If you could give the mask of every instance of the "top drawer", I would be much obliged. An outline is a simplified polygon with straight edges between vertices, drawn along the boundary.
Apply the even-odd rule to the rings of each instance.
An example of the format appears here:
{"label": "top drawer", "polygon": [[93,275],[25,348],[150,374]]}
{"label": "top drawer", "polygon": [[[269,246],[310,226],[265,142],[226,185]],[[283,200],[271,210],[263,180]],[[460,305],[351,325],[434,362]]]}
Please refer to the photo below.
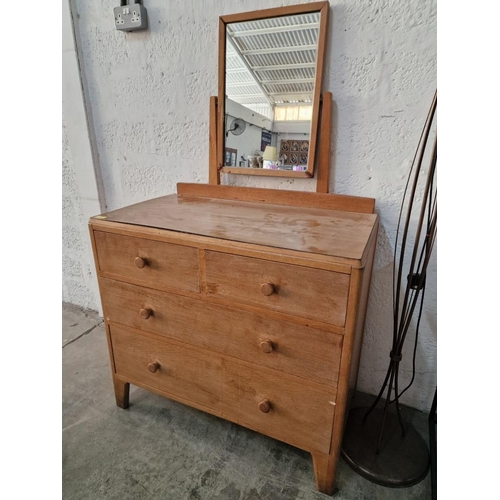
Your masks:
{"label": "top drawer", "polygon": [[325,322],[343,327],[345,322],[350,275],[323,270],[215,252],[206,251],[206,273],[207,295],[209,295],[258,306],[292,315]]}
{"label": "top drawer", "polygon": [[152,287],[182,290],[199,293],[199,277],[198,254],[195,248],[99,231],[94,231],[99,272],[123,281],[132,281]]}

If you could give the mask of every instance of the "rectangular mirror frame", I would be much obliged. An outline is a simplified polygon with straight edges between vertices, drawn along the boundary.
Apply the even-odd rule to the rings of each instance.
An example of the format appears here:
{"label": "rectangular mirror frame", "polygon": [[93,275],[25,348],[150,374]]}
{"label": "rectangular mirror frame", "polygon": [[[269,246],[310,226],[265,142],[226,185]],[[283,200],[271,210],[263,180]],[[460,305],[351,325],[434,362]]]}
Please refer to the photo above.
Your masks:
{"label": "rectangular mirror frame", "polygon": [[[329,6],[329,1],[323,1],[313,3],[289,6],[275,8],[221,16],[219,18],[218,90],[217,131],[217,163],[220,172],[224,173],[281,177],[296,177],[309,178],[314,176],[314,170],[317,153],[319,114],[322,78],[323,74],[324,56]],[[232,23],[253,21],[266,18],[281,17],[291,15],[313,13],[320,12],[318,40],[311,126],[309,157],[306,171],[296,171],[253,169],[240,167],[225,167],[223,162],[224,156],[224,142],[225,132],[224,127],[226,66],[225,68],[226,38],[226,25]]]}

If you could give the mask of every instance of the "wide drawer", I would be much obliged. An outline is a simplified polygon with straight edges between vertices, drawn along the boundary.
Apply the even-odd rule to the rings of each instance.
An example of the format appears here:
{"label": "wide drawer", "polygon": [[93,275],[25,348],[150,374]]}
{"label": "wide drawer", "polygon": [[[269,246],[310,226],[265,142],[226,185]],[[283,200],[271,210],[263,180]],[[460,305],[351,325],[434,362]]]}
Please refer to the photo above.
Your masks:
{"label": "wide drawer", "polygon": [[182,399],[187,402],[262,433],[307,450],[316,450],[329,453],[336,392],[332,389],[326,391],[310,383],[305,384],[300,379],[230,358],[222,355],[177,343],[115,325],[111,325],[110,332],[116,373],[131,383],[136,383]]}
{"label": "wide drawer", "polygon": [[236,309],[129,284],[101,278],[100,286],[105,313],[108,321],[126,325],[140,330],[154,333],[275,369],[313,380],[317,382],[337,386],[343,337],[344,336]]}
{"label": "wide drawer", "polygon": [[190,247],[99,231],[94,231],[99,271],[118,279],[137,281],[153,287],[168,288],[195,292],[199,293],[199,277],[198,254],[197,249]]}
{"label": "wide drawer", "polygon": [[252,305],[258,306],[293,315],[325,322],[341,326],[345,325],[349,284],[349,275],[335,272],[239,256],[216,252],[206,251],[206,272],[207,294]]}

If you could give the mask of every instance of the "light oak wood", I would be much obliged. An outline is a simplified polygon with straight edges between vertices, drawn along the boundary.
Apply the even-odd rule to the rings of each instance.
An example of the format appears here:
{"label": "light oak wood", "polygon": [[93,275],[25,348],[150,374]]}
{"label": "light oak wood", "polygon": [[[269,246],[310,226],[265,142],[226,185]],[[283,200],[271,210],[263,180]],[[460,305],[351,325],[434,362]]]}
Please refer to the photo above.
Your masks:
{"label": "light oak wood", "polygon": [[136,267],[140,268],[141,269],[145,267],[146,264],[147,266],[147,260],[143,258],[140,257],[136,257],[134,260]]}
{"label": "light oak wood", "polygon": [[213,185],[180,185],[181,194],[139,204],[90,219],[90,231],[103,307],[117,406],[128,408],[130,383],[231,421],[311,452],[318,490],[332,493],[349,399],[356,380],[378,228],[378,216],[373,213],[373,199],[344,200],[325,193],[294,193]]}
{"label": "light oak wood", "polygon": [[[132,383],[139,382],[143,384],[217,410],[225,414],[229,420],[235,420],[244,425],[249,424],[259,432],[309,450],[328,451],[334,407],[330,402],[336,398],[334,388],[327,389],[283,373],[278,376],[271,370],[224,357],[223,355],[165,340],[123,327],[112,325],[111,332],[117,373]],[[267,399],[272,402],[272,410],[265,414],[259,408],[259,403]],[[149,371],[148,365],[156,360],[160,365],[154,374]]]}
{"label": "light oak wood", "polygon": [[[144,332],[148,332],[241,359],[279,371],[285,372],[324,384],[336,386],[338,379],[342,341],[342,336],[337,334],[272,318],[266,315],[252,313],[150,289],[106,279],[101,279],[101,296],[106,305],[106,320],[110,323],[126,325]],[[146,321],[139,316],[138,312],[144,305],[154,310],[154,314]]]}
{"label": "light oak wood", "polygon": [[236,167],[222,166],[220,170],[221,173],[230,174],[234,174],[254,176],[280,177],[295,178],[311,178],[310,174],[306,171],[279,170],[258,168]]}
{"label": "light oak wood", "polygon": [[[207,294],[230,298],[236,302],[242,302],[264,308],[276,310],[292,315],[319,320],[340,326],[344,326],[349,286],[349,275],[285,264],[272,263],[255,259],[216,252],[206,252],[206,280]],[[261,291],[262,283],[266,284],[265,293]],[[323,307],[323,303],[328,303],[329,307]]]}
{"label": "light oak wood", "polygon": [[324,1],[314,2],[303,4],[285,6],[239,13],[224,15],[220,17],[226,24],[233,23],[258,20],[266,18],[287,16],[292,15],[305,14],[313,12],[319,12],[323,7],[328,6],[328,2]]}
{"label": "light oak wood", "polygon": [[[322,96],[320,115],[320,127],[318,133],[319,138],[318,139],[318,160],[316,186],[316,193],[328,193],[329,189],[331,136],[331,122],[332,118],[331,114],[332,108],[332,92],[325,92]],[[373,213],[373,207],[372,207],[369,213]]]}
{"label": "light oak wood", "polygon": [[150,318],[152,316],[153,312],[153,310],[149,308],[142,308],[140,311],[140,315],[142,319],[146,320]]}
{"label": "light oak wood", "polygon": [[312,455],[315,481],[317,489],[327,495],[332,495],[334,488],[334,480],[335,476],[336,462],[332,454],[328,453],[313,452]]}
{"label": "light oak wood", "polygon": [[210,97],[209,116],[209,184],[220,184],[220,172],[218,166],[217,139],[217,115],[218,99],[215,95]]}
{"label": "light oak wood", "polygon": [[318,141],[319,110],[320,104],[321,86],[323,77],[324,57],[328,18],[329,6],[329,2],[325,2],[320,10],[320,23],[318,35],[318,46],[316,55],[315,86],[313,100],[313,106],[311,124],[311,130],[308,161],[307,168],[307,173],[311,178],[314,174],[314,170],[316,159],[316,152]]}
{"label": "light oak wood", "polygon": [[[353,259],[332,257],[319,254],[307,253],[285,249],[278,249],[264,245],[256,245],[233,241],[178,232],[152,227],[115,222],[111,223],[93,218],[89,224],[92,231],[102,231],[122,235],[187,246],[191,246],[199,250],[204,249],[258,258],[265,260],[294,264],[309,267],[334,271],[346,274],[350,274],[352,267],[363,267],[366,262]],[[107,273],[100,273],[104,276]]]}
{"label": "light oak wood", "polygon": [[272,341],[268,340],[264,340],[266,341],[263,341],[259,344],[260,346],[261,351],[267,354],[271,353],[273,350],[273,345]]}
{"label": "light oak wood", "polygon": [[[328,21],[329,2],[315,2],[307,4],[287,6],[235,14],[220,16],[219,20],[218,57],[218,92],[217,135],[218,167],[222,173],[279,177],[296,177],[309,178],[313,177],[316,159],[317,142],[321,88],[323,74],[324,58]],[[319,12],[319,19],[318,42],[316,55],[315,80],[312,108],[312,115],[310,133],[310,141],[307,170],[302,172],[232,167],[225,167],[223,160],[225,133],[224,113],[226,92],[225,88],[226,64],[225,60],[226,48],[226,24],[252,21],[258,19],[311,13]]]}
{"label": "light oak wood", "polygon": [[369,198],[334,194],[316,193],[282,190],[233,186],[217,186],[202,184],[177,183],[177,195],[231,200],[264,203],[276,205],[285,205],[297,207],[303,207],[371,214],[374,214],[375,199]]}
{"label": "light oak wood", "polygon": [[258,405],[259,409],[262,413],[269,413],[272,407],[272,406],[271,402],[267,399],[263,399]]}
{"label": "light oak wood", "polygon": [[273,284],[271,283],[263,283],[260,288],[261,292],[264,296],[269,296],[275,293],[275,288]]}
{"label": "light oak wood", "polygon": [[[169,195],[111,212],[106,214],[107,221],[144,225],[232,241],[236,241],[315,254],[335,256],[338,262],[340,258],[350,259],[351,265],[357,265],[352,259],[361,261],[365,251],[366,243],[373,229],[373,225],[377,218],[376,214],[367,214],[301,207],[300,212],[295,207],[262,203],[254,203],[188,196]],[[132,256],[148,257],[148,253]]]}
{"label": "light oak wood", "polygon": [[218,58],[218,75],[219,73],[218,85],[217,114],[216,112],[217,120],[216,127],[217,133],[216,137],[217,151],[217,172],[221,169],[224,164],[224,151],[225,129],[225,100],[226,96],[225,87],[225,73],[226,67],[225,63],[226,41],[226,35],[225,24],[221,17],[219,19],[219,24],[218,45],[219,49]]}
{"label": "light oak wood", "polygon": [[[200,292],[199,281],[198,258],[196,249],[138,238],[134,238],[105,232],[96,231],[94,234],[96,243],[97,257],[100,272],[111,274],[124,279],[133,278],[146,284],[152,285],[169,282],[173,287],[193,292]],[[138,257],[145,262],[144,266],[138,268],[136,260]]]}
{"label": "light oak wood", "polygon": [[[353,269],[352,274],[344,339],[336,403],[336,412],[334,420],[330,451],[326,454],[322,453],[312,453],[315,472],[315,478],[318,489],[329,495],[333,492],[336,469],[340,453],[343,433],[345,425],[349,401],[351,370],[353,358],[354,345],[360,341],[358,337],[362,335],[362,329],[358,326],[364,322],[365,310],[360,310],[360,303],[366,304],[364,297],[368,292],[372,262],[371,261],[366,269]],[[370,255],[374,256],[374,248],[370,248]],[[375,241],[371,240],[371,245],[375,246]]]}
{"label": "light oak wood", "polygon": [[366,312],[368,303],[370,286],[375,253],[376,249],[376,236],[378,232],[378,221],[374,228],[374,236],[370,240],[369,247],[370,251],[366,266],[363,272],[360,294],[357,306],[358,310],[356,315],[354,337],[352,343],[353,347],[350,365],[349,380],[348,387],[349,385],[348,404],[351,400],[351,397],[356,389],[362,345],[363,335],[365,326]]}
{"label": "light oak wood", "polygon": [[150,362],[147,367],[150,372],[152,373],[156,373],[160,367],[160,363],[157,361],[153,361],[155,362]]}

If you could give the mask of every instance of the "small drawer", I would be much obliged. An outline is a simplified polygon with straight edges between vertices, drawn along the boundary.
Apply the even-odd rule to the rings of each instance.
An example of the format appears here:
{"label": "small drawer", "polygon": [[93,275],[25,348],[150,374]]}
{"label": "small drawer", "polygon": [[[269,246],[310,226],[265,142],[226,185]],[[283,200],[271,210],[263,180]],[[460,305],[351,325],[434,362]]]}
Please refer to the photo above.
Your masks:
{"label": "small drawer", "polygon": [[320,383],[336,386],[338,379],[343,336],[336,334],[253,313],[185,297],[112,280],[101,279],[100,285],[105,313],[108,321],[170,338],[268,367],[272,369],[293,374]]}
{"label": "small drawer", "polygon": [[198,252],[195,248],[99,231],[94,231],[99,271],[110,277],[125,281],[136,281],[147,286],[188,291],[199,293],[199,277]]}
{"label": "small drawer", "polygon": [[335,272],[221,253],[206,251],[206,274],[207,294],[228,300],[240,302],[310,319],[321,321],[343,327],[345,323],[350,275]]}
{"label": "small drawer", "polygon": [[307,450],[316,450],[329,453],[336,392],[332,389],[326,391],[315,385],[285,374],[276,375],[273,371],[200,349],[185,346],[121,327],[112,324],[110,331],[116,373],[131,383],[136,383],[182,399],[187,404],[193,404],[227,419]]}

